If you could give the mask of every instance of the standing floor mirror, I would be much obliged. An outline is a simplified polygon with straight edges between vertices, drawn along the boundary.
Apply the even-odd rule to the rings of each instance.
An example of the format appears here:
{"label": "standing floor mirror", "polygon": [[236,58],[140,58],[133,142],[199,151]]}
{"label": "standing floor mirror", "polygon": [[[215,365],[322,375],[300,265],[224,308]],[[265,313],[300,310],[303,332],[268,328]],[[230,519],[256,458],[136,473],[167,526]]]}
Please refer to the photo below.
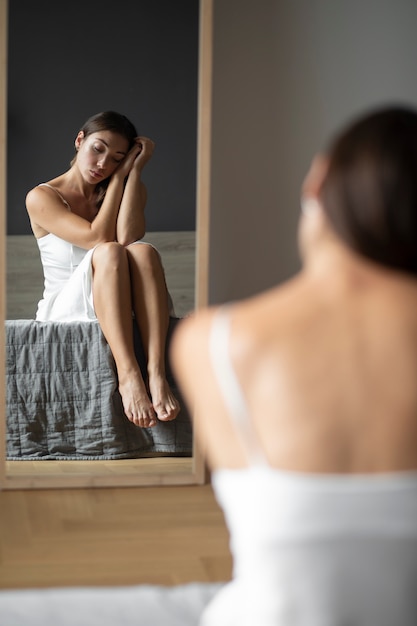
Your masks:
{"label": "standing floor mirror", "polygon": [[[0,99],[0,238],[2,244],[0,250],[0,314],[1,318],[0,391],[0,405],[2,409],[2,418],[0,422],[0,488],[7,489],[74,488],[203,484],[207,479],[205,464],[200,452],[193,439],[191,456],[155,456],[151,458],[141,458],[117,460],[67,460],[63,461],[45,460],[8,460],[6,450],[7,429],[5,323],[7,316],[7,283],[6,279],[7,257],[7,159],[11,152],[7,145],[7,129],[11,122],[8,118],[8,29],[10,5],[7,0],[0,0],[0,78],[1,84]],[[208,305],[209,193],[211,86],[212,23],[212,0],[194,0],[199,9],[198,42],[197,115],[197,140],[195,170],[196,174],[195,266],[194,275],[194,307],[199,308]],[[106,55],[111,55],[111,42],[105,41],[106,53],[103,58],[96,58],[95,62],[106,63]],[[94,24],[89,23],[87,36],[94,37]],[[81,33],[74,33],[74,46],[78,45]],[[38,98],[39,94],[28,94],[29,98]],[[86,35],[82,27],[82,36]],[[57,30],[63,27],[62,22]]]}

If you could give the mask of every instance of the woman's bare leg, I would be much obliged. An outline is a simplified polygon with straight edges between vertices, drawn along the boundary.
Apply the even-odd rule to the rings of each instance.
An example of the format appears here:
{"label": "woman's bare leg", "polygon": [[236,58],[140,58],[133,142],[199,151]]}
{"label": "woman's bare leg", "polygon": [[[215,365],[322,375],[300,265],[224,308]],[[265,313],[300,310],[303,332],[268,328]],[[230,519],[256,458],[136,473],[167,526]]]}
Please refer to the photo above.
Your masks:
{"label": "woman's bare leg", "polygon": [[179,411],[179,403],[170,388],[166,378],[165,359],[166,340],[169,321],[168,295],[164,272],[158,252],[151,245],[143,243],[136,243],[127,247],[132,288],[133,307],[141,335],[147,361],[149,389],[154,409],[158,418],[162,421],[174,420]]}
{"label": "woman's bare leg", "polygon": [[126,249],[117,243],[105,243],[98,246],[92,256],[93,276],[93,294],[95,311],[102,330],[114,357],[118,374],[119,388],[125,413],[129,420],[141,427],[150,427],[156,425],[156,415],[147,391],[134,351],[130,273]]}

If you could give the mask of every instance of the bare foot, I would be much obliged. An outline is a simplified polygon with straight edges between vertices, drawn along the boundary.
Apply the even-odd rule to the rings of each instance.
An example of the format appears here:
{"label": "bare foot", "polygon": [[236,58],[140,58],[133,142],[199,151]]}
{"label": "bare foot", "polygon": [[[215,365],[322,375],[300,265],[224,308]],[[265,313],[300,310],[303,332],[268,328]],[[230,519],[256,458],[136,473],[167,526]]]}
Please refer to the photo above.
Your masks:
{"label": "bare foot", "polygon": [[161,421],[170,421],[176,418],[180,410],[180,406],[175,396],[171,390],[165,378],[157,376],[153,377],[149,376],[149,385],[152,402],[157,418]]}
{"label": "bare foot", "polygon": [[124,375],[121,379],[119,374],[119,390],[122,400],[124,411],[128,419],[139,427],[146,428],[155,426],[157,422],[155,410],[149,397],[140,372],[135,372]]}

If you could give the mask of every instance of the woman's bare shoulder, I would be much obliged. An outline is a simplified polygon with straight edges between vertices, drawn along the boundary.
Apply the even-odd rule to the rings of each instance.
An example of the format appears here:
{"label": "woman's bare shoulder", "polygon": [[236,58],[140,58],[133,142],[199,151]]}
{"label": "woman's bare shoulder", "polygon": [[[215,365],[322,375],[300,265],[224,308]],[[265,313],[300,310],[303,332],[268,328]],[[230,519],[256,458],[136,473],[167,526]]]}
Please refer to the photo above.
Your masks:
{"label": "woman's bare shoulder", "polygon": [[33,232],[36,238],[40,238],[50,232],[41,226],[38,222],[42,222],[42,217],[46,211],[55,214],[57,210],[63,209],[68,210],[68,206],[64,201],[62,193],[59,189],[59,185],[60,177],[44,183],[38,184],[27,192],[25,200],[26,208],[30,219]]}
{"label": "woman's bare shoulder", "polygon": [[209,334],[213,319],[218,309],[217,307],[211,307],[196,312],[181,320],[177,326],[172,339],[170,348],[171,358],[177,363],[184,359],[188,360],[189,356],[194,356],[204,348]]}
{"label": "woman's bare shoulder", "polygon": [[273,329],[285,329],[294,318],[296,311],[300,309],[300,303],[304,298],[296,280],[282,286],[279,286],[245,299],[219,306],[212,306],[196,312],[184,319],[179,323],[172,342],[172,355],[196,356],[196,352],[208,346],[208,339],[214,319],[222,311],[230,317],[233,328],[238,334],[247,334],[255,337],[259,334],[267,333]]}
{"label": "woman's bare shoulder", "polygon": [[256,341],[274,334],[278,336],[282,334],[286,336],[293,329],[304,322],[314,308],[316,300],[315,295],[307,281],[300,275],[296,275],[286,283],[279,285],[241,302],[233,311],[234,327],[236,331],[248,332]]}
{"label": "woman's bare shoulder", "polygon": [[52,181],[45,183],[40,183],[28,191],[26,195],[26,205],[29,211],[35,206],[36,207],[37,203],[43,200],[48,197],[53,198],[57,197],[56,191],[53,189]]}

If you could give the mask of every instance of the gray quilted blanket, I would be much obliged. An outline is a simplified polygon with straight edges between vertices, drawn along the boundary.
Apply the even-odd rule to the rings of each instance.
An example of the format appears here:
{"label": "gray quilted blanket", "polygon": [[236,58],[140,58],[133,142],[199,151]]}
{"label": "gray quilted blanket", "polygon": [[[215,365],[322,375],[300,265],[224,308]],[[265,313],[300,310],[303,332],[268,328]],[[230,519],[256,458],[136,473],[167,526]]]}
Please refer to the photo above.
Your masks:
{"label": "gray quilted blanket", "polygon": [[[117,387],[117,377],[113,357],[97,322],[80,323],[37,322],[33,320],[10,320],[6,323],[6,366],[7,456],[9,460],[40,459],[98,460],[132,458],[163,454],[192,455],[192,431],[189,416],[184,407],[175,421],[159,424],[151,429],[139,429],[125,417]],[[143,355],[139,336],[136,330],[135,343],[138,359],[143,368]],[[170,327],[171,334],[177,320],[172,317]],[[175,382],[170,380],[175,390]]]}

